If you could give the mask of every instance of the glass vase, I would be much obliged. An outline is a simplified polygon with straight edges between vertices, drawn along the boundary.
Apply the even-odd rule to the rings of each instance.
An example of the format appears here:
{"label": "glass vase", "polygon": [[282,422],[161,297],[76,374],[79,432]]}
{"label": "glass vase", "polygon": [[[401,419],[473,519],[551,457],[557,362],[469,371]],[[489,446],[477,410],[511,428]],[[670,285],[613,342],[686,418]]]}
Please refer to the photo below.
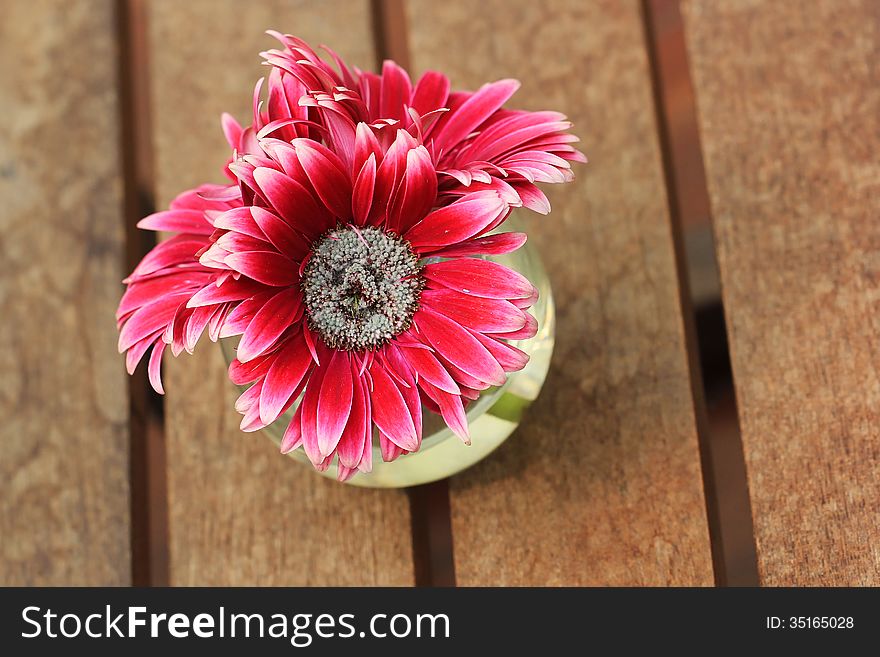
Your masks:
{"label": "glass vase", "polygon": [[[383,462],[377,439],[373,440],[373,467],[371,473],[357,473],[345,483],[355,486],[382,488],[405,487],[427,483],[444,478],[464,470],[487,456],[512,435],[529,405],[536,399],[546,378],[554,345],[555,311],[550,283],[537,251],[528,241],[522,248],[510,254],[483,257],[511,268],[523,275],[536,286],[539,292],[538,302],[529,310],[535,317],[539,326],[536,335],[530,339],[509,341],[531,357],[523,370],[510,373],[504,385],[487,389],[466,408],[472,444],[466,445],[447,427],[440,416],[423,407],[423,439],[418,452],[400,456],[393,462]],[[262,432],[280,447],[283,434],[299,401]],[[227,363],[234,359],[239,338],[228,338],[220,342]],[[287,455],[313,469],[302,447]],[[513,215],[503,226],[503,232],[519,230],[517,218]],[[332,478],[336,476],[336,458],[329,468],[320,475]]]}

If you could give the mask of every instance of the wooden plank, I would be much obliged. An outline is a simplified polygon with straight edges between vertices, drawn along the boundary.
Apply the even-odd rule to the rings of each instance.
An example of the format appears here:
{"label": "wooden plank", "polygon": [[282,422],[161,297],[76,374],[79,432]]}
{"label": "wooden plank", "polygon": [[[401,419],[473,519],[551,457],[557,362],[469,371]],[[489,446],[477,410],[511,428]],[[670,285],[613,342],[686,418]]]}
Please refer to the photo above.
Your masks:
{"label": "wooden plank", "polygon": [[408,5],[413,61],[417,69],[435,68],[449,72],[456,86],[474,88],[490,78],[517,77],[524,85],[511,103],[530,109],[557,109],[570,115],[591,162],[566,189],[552,188],[553,215],[528,217],[530,236],[541,250],[554,287],[558,315],[557,344],[546,386],[516,434],[487,461],[451,482],[451,499],[456,572],[459,585],[712,584],[713,574],[672,241],[641,18],[637,2],[565,0],[542,2],[492,0],[478,4],[413,2]]}
{"label": "wooden plank", "polygon": [[124,239],[119,148],[115,18],[112,0],[85,3],[39,0],[5,3],[0,28],[0,58],[6,63],[0,81],[0,111],[5,121],[0,136],[0,197],[3,201],[0,248],[0,314],[3,318],[0,369],[4,376],[0,400],[3,424],[0,440],[0,585],[122,585],[130,583],[128,457],[128,395],[123,361],[116,351],[115,311],[121,292]]}
{"label": "wooden plank", "polygon": [[749,479],[761,581],[769,585],[880,585],[880,382],[877,337],[880,327],[877,285],[880,275],[880,165],[876,159],[880,142],[880,4],[874,1],[754,2],[719,3],[687,1],[683,7],[715,227],[734,374]]}
{"label": "wooden plank", "polygon": [[[408,499],[403,492],[355,489],[322,478],[278,453],[277,447],[263,436],[241,434],[233,404],[236,394],[227,377],[219,346],[202,343],[195,356],[168,364],[166,409],[171,578],[172,584],[353,585],[408,585],[414,581]],[[244,9],[236,0],[205,0],[183,3],[168,1],[150,4],[157,185],[160,206],[180,190],[206,180],[218,181],[228,150],[219,127],[220,111],[229,111],[241,119],[249,117],[252,87],[257,77],[266,74],[257,54],[275,42],[262,33],[267,27],[293,33],[315,44],[326,42],[364,69],[375,66],[367,0],[328,3],[300,2],[252,2]]]}

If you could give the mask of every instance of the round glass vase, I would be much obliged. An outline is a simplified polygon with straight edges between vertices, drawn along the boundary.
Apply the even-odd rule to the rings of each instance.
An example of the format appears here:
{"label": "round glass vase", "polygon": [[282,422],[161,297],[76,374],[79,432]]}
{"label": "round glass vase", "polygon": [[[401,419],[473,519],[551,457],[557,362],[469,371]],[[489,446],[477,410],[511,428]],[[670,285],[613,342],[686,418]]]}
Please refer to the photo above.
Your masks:
{"label": "round glass vase", "polygon": [[[466,445],[447,427],[440,416],[423,407],[423,438],[419,451],[398,457],[394,462],[383,462],[375,433],[373,441],[373,467],[370,473],[357,473],[345,483],[355,486],[379,488],[407,487],[436,481],[464,470],[487,456],[509,437],[517,427],[525,410],[537,397],[546,378],[554,345],[555,311],[550,283],[536,249],[528,241],[522,248],[510,254],[482,257],[504,265],[522,274],[538,288],[538,302],[529,310],[537,320],[538,327],[536,335],[529,339],[508,341],[529,355],[529,362],[522,370],[510,373],[504,385],[487,389],[466,408],[472,444]],[[288,411],[261,431],[280,447],[282,437],[300,401],[296,401]],[[239,338],[221,339],[222,349],[228,364],[234,359]],[[301,446],[287,455],[313,469]],[[504,232],[518,229],[515,215],[505,222]],[[336,458],[328,469],[319,475],[336,478]]]}

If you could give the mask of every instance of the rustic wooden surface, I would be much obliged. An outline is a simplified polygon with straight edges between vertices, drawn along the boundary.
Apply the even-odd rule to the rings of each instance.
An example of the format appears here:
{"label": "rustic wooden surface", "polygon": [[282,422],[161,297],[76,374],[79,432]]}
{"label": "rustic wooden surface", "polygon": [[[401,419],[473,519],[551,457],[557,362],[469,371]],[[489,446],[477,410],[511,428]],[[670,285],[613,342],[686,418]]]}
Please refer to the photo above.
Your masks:
{"label": "rustic wooden surface", "polygon": [[127,381],[122,360],[116,353],[115,309],[122,291],[123,231],[118,126],[115,21],[112,0],[78,3],[41,1],[4,3],[0,32],[0,115],[4,116],[0,139],[0,235],[0,313],[2,325],[0,409],[3,419],[0,446],[0,585],[123,585],[130,582]]}
{"label": "rustic wooden surface", "polygon": [[[488,79],[513,76],[525,83],[511,105],[566,110],[591,160],[571,186],[550,189],[553,215],[526,219],[555,286],[559,322],[557,347],[546,388],[515,435],[487,461],[450,481],[452,538],[457,584],[712,584],[713,575],[679,291],[642,14],[638,0],[492,0],[482,3],[381,0],[287,1],[152,0],[147,4],[153,149],[135,148],[138,163],[152,151],[156,205],[198,182],[223,180],[219,165],[228,152],[219,127],[220,111],[248,120],[253,82],[264,73],[256,52],[274,44],[262,31],[272,27],[331,45],[360,67],[374,69],[377,51],[402,52],[415,70],[444,69],[458,86],[473,88]],[[880,446],[880,357],[873,343],[880,327],[880,164],[880,5],[870,0],[818,0],[814,3],[684,0],[685,28],[716,237],[762,583],[769,585],[880,585]],[[118,41],[125,37],[114,0],[5,2],[0,31],[0,87],[0,199],[0,317],[3,428],[0,435],[0,585],[126,585],[132,582],[131,529],[129,482],[129,393],[113,321],[125,262]],[[171,584],[414,584],[411,504],[403,491],[373,491],[340,486],[281,456],[264,436],[241,434],[220,348],[205,341],[194,356],[167,363],[165,400]],[[419,554],[421,567],[444,556]],[[415,528],[438,520],[429,514]]]}
{"label": "rustic wooden surface", "polygon": [[568,112],[592,164],[576,170],[577,182],[549,190],[554,210],[550,216],[528,218],[530,237],[541,250],[554,287],[558,314],[557,343],[546,387],[518,430],[492,457],[450,483],[456,573],[458,585],[635,585],[709,585],[714,582],[673,250],[641,17],[638,2],[563,0],[543,3],[495,0],[478,4],[410,2],[411,58],[416,69],[436,68],[450,74],[455,85],[472,88],[491,78],[517,77],[524,85],[510,104],[531,109],[550,107]]}
{"label": "rustic wooden surface", "polygon": [[684,13],[714,218],[735,381],[748,470],[761,579],[767,585],[880,585],[880,441],[880,355],[877,348],[880,268],[880,166],[876,157],[880,141],[880,4],[874,1],[766,2],[723,3],[686,0]]}
{"label": "rustic wooden surface", "polygon": [[[195,356],[168,363],[166,409],[171,584],[236,585],[412,585],[413,570],[409,508],[405,492],[355,489],[316,476],[308,468],[279,454],[276,446],[260,434],[244,435],[238,429],[240,418],[232,406],[236,393],[226,377],[224,361],[217,345],[200,344]],[[184,3],[164,0],[151,3],[149,17],[152,49],[153,115],[158,203],[163,206],[178,191],[206,180],[221,181],[219,165],[229,153],[218,124],[221,111],[228,111],[244,122],[249,121],[250,97],[255,79],[266,73],[256,53],[276,43],[262,32],[269,27],[296,34],[316,45],[325,41],[362,68],[375,67],[368,0],[322,3],[304,1],[249,3],[245,9],[240,2],[205,0]]]}

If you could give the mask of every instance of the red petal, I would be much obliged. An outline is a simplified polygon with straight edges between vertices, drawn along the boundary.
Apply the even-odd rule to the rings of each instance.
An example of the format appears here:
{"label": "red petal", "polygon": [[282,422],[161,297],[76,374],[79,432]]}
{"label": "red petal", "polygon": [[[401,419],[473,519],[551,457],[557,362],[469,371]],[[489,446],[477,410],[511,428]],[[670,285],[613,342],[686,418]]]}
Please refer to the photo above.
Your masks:
{"label": "red petal", "polygon": [[129,285],[120,302],[116,315],[118,319],[142,306],[156,301],[169,295],[189,291],[193,293],[210,282],[215,274],[205,270],[182,270],[178,272],[160,276],[133,283]]}
{"label": "red petal", "polygon": [[209,306],[202,306],[194,310],[186,321],[184,329],[183,343],[185,348],[188,353],[192,353],[197,342],[209,321],[216,311],[222,310],[222,306],[215,307]]}
{"label": "red petal", "polygon": [[418,448],[418,438],[410,410],[403,396],[393,380],[377,360],[370,369],[373,382],[373,388],[371,396],[372,408],[372,418],[378,428],[392,441],[402,449],[410,451]]}
{"label": "red petal", "polygon": [[409,105],[412,93],[412,86],[407,72],[391,60],[384,60],[382,68],[380,98],[380,115],[384,118],[403,120],[405,116],[404,104]]}
{"label": "red petal", "polygon": [[300,446],[302,443],[301,420],[302,412],[302,404],[296,410],[282,437],[280,448],[281,454],[286,454]]}
{"label": "red petal", "polygon": [[172,322],[178,309],[182,307],[189,295],[185,293],[172,295],[160,298],[154,302],[143,306],[134,312],[125,322],[120,331],[118,343],[118,351],[122,353],[144,338],[164,328]]}
{"label": "red petal", "polygon": [[331,455],[335,450],[346,426],[352,409],[353,387],[350,358],[347,352],[341,351],[335,351],[329,363],[322,383],[318,405],[316,430],[319,450],[324,457]]}
{"label": "red petal", "polygon": [[300,311],[302,300],[302,292],[296,288],[288,288],[274,295],[257,312],[244,332],[238,347],[237,356],[240,361],[246,362],[268,350],[276,341],[292,324]]}
{"label": "red petal", "polygon": [[379,437],[380,447],[383,461],[388,462],[393,461],[406,451],[397,445],[387,436],[383,433],[380,432]]}
{"label": "red petal", "polygon": [[353,379],[353,393],[351,413],[338,445],[337,452],[340,464],[349,468],[357,468],[363,457],[365,450],[372,449],[371,440],[371,420],[369,415],[366,395],[360,379]]}
{"label": "red petal", "polygon": [[271,287],[269,290],[256,295],[237,304],[227,317],[221,330],[219,337],[223,338],[242,334],[247,328],[256,314],[265,304],[278,291]]}
{"label": "red petal", "polygon": [[426,382],[420,384],[427,395],[437,403],[441,415],[449,428],[467,445],[471,445],[467,419],[462,400],[458,394],[448,394]]}
{"label": "red petal", "polygon": [[312,365],[312,361],[301,334],[287,342],[283,348],[269,361],[272,363],[266,375],[260,399],[260,418],[266,424],[273,422],[281,413],[298,390]]}
{"label": "red petal", "polygon": [[506,211],[507,206],[495,192],[479,192],[464,197],[448,206],[432,212],[405,234],[405,238],[417,249],[422,250],[428,247],[444,246],[460,242],[480,233],[490,225],[501,213]]}
{"label": "red petal", "polygon": [[537,321],[530,313],[525,313],[526,325],[520,330],[507,333],[501,333],[489,334],[490,336],[505,340],[515,340],[528,339],[536,335],[538,327]]}
{"label": "red petal", "polygon": [[459,394],[459,387],[449,373],[432,353],[425,349],[401,347],[401,352],[414,369],[419,375],[420,379],[424,379],[440,389],[453,394]]}
{"label": "red petal", "polygon": [[450,117],[435,138],[435,145],[438,150],[447,150],[463,140],[486,119],[497,110],[513,95],[520,85],[519,81],[507,79],[484,85],[459,107],[450,113]]}
{"label": "red petal", "polygon": [[255,384],[243,392],[236,400],[234,406],[235,410],[240,413],[243,413],[254,406],[259,400],[260,387]]}
{"label": "red petal", "polygon": [[260,207],[256,206],[250,208],[251,212],[256,223],[271,243],[284,255],[293,260],[299,260],[309,251],[309,245],[305,239],[294,230],[288,223],[271,212]]}
{"label": "red petal", "polygon": [[319,206],[310,192],[303,185],[286,175],[273,169],[260,167],[254,170],[254,177],[260,189],[281,217],[294,226],[302,226],[313,227],[314,232],[308,235],[317,234],[336,224],[326,209]]}
{"label": "red petal", "polygon": [[306,454],[314,466],[318,466],[324,459],[318,446],[317,427],[317,417],[321,386],[327,367],[319,367],[313,370],[308,382],[301,406],[301,430],[303,444]]}
{"label": "red petal", "polygon": [[146,217],[138,222],[138,228],[157,231],[166,231],[196,234],[211,234],[213,227],[202,210],[181,209],[158,212]]}
{"label": "red petal", "polygon": [[344,219],[350,218],[351,199],[352,193],[351,182],[342,163],[334,153],[322,145],[307,139],[298,139],[293,142],[300,162],[317,194],[329,210],[337,217]]}
{"label": "red petal", "polygon": [[[407,166],[407,155],[409,151],[418,147],[416,140],[406,130],[398,130],[394,141],[385,154],[377,171],[375,189],[373,198],[377,200],[372,207],[370,215],[370,223],[377,224],[379,219],[387,214],[394,196],[400,190],[400,183]],[[380,198],[385,202],[379,202]]]}
{"label": "red petal", "polygon": [[234,117],[229,114],[224,112],[221,116],[221,126],[228,143],[231,149],[238,149],[242,130],[241,126]]}
{"label": "red petal", "polygon": [[419,330],[441,356],[466,373],[481,381],[494,385],[501,385],[506,381],[503,369],[489,351],[465,328],[453,321],[423,306],[414,316],[414,321]]}
{"label": "red petal", "polygon": [[142,259],[129,278],[134,279],[145,276],[165,268],[184,264],[188,264],[199,268],[196,253],[209,244],[206,237],[198,235],[182,234],[171,238],[157,245]]}
{"label": "red petal", "polygon": [[492,354],[506,372],[511,372],[521,370],[529,362],[529,355],[517,348],[477,332],[471,331],[472,335],[478,339]]}
{"label": "red petal", "polygon": [[353,166],[353,171],[360,171],[371,155],[375,156],[377,162],[381,160],[383,156],[383,150],[371,128],[365,123],[361,122],[356,127],[355,150]]}
{"label": "red petal", "polygon": [[507,332],[519,330],[526,324],[524,313],[514,305],[504,299],[493,299],[464,295],[453,290],[440,288],[423,290],[421,294],[422,303],[462,325],[471,329],[484,332]]}
{"label": "red petal", "polygon": [[162,358],[166,345],[164,342],[159,341],[154,346],[151,354],[148,366],[148,377],[151,385],[158,394],[164,394],[164,389],[161,382],[160,370],[161,366]]}
{"label": "red petal", "polygon": [[192,297],[187,303],[187,307],[193,308],[200,306],[244,299],[266,290],[264,285],[256,281],[245,278],[229,279],[220,286],[209,283]]}
{"label": "red petal", "polygon": [[251,208],[245,207],[230,210],[219,215],[214,219],[214,227],[218,229],[224,229],[250,236],[263,241],[267,241],[268,237],[263,232],[256,223],[251,212]]}
{"label": "red petal", "polygon": [[524,207],[545,215],[551,211],[550,203],[545,194],[537,187],[533,184],[525,181],[520,182],[515,182],[511,183],[521,198]]}
{"label": "red petal", "polygon": [[508,299],[530,297],[534,292],[534,286],[520,274],[500,264],[485,260],[465,258],[445,261],[427,265],[423,271],[425,277],[442,285],[471,296]]}
{"label": "red petal", "polygon": [[230,268],[258,282],[273,286],[285,286],[292,285],[298,281],[297,267],[291,260],[276,252],[265,251],[233,253],[226,257],[224,261]]}
{"label": "red petal", "polygon": [[436,202],[437,192],[437,176],[430,155],[423,145],[407,152],[405,177],[402,182],[402,189],[398,196],[398,201],[392,209],[389,219],[390,226],[400,234],[404,233],[412,226],[426,216]]}
{"label": "red petal", "polygon": [[526,233],[501,233],[472,239],[431,252],[431,256],[454,257],[460,257],[480,255],[500,255],[512,252],[518,249],[527,241]]}
{"label": "red petal", "polygon": [[440,73],[433,71],[426,71],[417,83],[412,95],[411,106],[421,115],[445,107],[450,87],[449,79]]}
{"label": "red petal", "polygon": [[353,188],[352,205],[352,215],[354,220],[357,225],[362,226],[366,225],[372,204],[375,186],[376,174],[376,158],[374,154],[370,154],[359,173]]}
{"label": "red petal", "polygon": [[243,363],[236,359],[231,362],[228,369],[228,375],[231,381],[236,385],[242,386],[264,377],[275,361],[275,355],[270,354],[253,359],[247,363]]}

